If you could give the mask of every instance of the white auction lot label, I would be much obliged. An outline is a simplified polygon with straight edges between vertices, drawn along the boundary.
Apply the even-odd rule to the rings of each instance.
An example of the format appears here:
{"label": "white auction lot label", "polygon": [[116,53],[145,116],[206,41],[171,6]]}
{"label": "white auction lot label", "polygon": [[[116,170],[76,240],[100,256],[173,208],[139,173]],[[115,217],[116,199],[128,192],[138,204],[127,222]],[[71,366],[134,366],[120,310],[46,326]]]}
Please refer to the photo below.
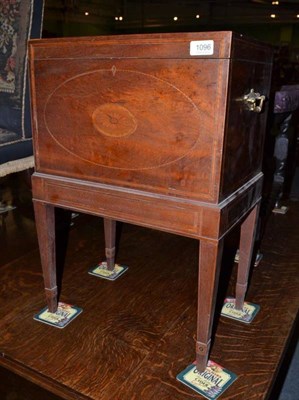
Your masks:
{"label": "white auction lot label", "polygon": [[213,55],[214,53],[214,41],[212,40],[201,40],[197,41],[191,41],[190,44],[190,55],[194,56],[207,55]]}

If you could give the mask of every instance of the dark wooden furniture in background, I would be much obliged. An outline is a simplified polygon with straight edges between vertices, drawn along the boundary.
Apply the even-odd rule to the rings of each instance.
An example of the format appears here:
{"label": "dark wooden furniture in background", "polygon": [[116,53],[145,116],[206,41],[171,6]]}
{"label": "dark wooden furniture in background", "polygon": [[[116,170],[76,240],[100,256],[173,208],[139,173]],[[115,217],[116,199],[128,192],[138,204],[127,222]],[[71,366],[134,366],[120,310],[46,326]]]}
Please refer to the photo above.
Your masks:
{"label": "dark wooden furniture in background", "polygon": [[[295,158],[297,135],[296,128],[292,127],[292,122],[299,109],[299,85],[289,85],[285,86],[282,86],[280,90],[275,93],[274,104],[274,121],[273,125],[279,130],[275,138],[274,156],[275,162],[275,169],[273,179],[273,184],[272,195],[275,200],[275,209],[280,209],[281,205],[281,200],[284,195],[290,191],[291,183],[286,181],[291,181],[295,173],[296,163]],[[289,187],[287,191],[286,183],[288,183]]]}
{"label": "dark wooden furniture in background", "polygon": [[108,263],[113,269],[115,220],[124,221],[193,238],[200,240],[198,279],[198,318],[196,352],[198,370],[204,370],[208,358],[224,236],[236,223],[242,223],[241,231],[239,272],[236,287],[237,307],[242,307],[246,289],[262,182],[261,163],[266,113],[261,111],[263,98],[269,91],[272,52],[270,48],[228,32],[210,32],[191,34],[161,34],[42,40],[32,41],[30,47],[33,116],[36,171],[33,176],[33,193],[39,242],[48,307],[53,313],[57,306],[57,290],[55,257],[54,210],[56,206],[105,217],[106,244]]}

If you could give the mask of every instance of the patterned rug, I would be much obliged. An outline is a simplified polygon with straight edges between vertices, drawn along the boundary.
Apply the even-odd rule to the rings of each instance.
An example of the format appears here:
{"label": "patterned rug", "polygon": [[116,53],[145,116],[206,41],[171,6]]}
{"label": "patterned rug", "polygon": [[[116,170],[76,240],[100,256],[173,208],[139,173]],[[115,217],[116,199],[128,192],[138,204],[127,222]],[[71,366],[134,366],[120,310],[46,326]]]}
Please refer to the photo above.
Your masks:
{"label": "patterned rug", "polygon": [[[27,42],[30,37],[40,37],[41,26],[43,7],[43,0],[0,0],[0,164],[15,159],[10,157],[5,157],[6,147],[18,142],[18,150],[15,154],[17,159],[23,156],[20,150],[20,142],[30,142],[30,144],[25,145],[30,152],[31,143],[31,133],[30,110],[28,88],[27,65]],[[32,154],[29,153],[24,156],[28,156]]]}

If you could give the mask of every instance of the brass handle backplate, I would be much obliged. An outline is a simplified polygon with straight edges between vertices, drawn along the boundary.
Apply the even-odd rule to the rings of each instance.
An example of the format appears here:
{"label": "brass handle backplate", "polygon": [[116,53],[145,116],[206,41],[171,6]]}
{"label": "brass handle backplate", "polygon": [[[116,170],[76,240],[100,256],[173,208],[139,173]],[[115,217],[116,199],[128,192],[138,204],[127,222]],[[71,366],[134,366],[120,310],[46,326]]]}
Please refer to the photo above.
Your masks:
{"label": "brass handle backplate", "polygon": [[249,111],[251,111],[259,113],[262,111],[264,102],[265,100],[265,96],[255,92],[254,89],[251,89],[249,93],[243,96],[243,101]]}

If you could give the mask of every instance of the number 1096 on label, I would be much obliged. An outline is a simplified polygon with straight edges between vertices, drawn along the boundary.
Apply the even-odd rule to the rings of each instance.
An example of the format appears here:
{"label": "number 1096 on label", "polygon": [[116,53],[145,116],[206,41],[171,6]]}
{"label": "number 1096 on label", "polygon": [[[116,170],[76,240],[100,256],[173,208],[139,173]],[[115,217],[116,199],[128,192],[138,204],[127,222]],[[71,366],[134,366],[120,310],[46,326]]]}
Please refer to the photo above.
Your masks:
{"label": "number 1096 on label", "polygon": [[214,53],[214,41],[212,40],[203,40],[199,41],[191,41],[190,44],[190,54],[191,56],[206,55],[213,55]]}

